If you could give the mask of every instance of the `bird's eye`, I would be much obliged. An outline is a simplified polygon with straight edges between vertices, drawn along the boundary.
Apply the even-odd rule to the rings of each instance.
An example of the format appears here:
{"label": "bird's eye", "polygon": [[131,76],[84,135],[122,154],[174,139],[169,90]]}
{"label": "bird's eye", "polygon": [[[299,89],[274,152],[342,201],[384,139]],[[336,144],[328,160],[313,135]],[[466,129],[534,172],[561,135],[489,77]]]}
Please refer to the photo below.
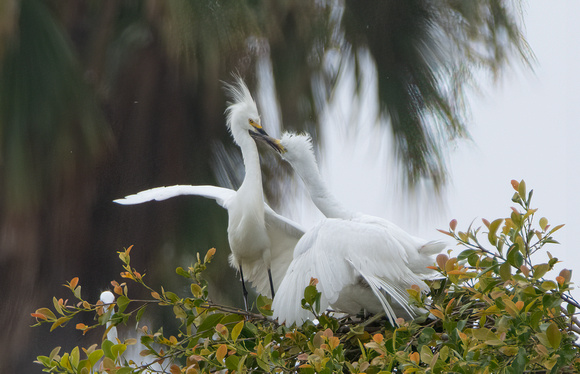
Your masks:
{"label": "bird's eye", "polygon": [[256,128],[261,129],[262,127],[255,121],[251,119],[248,120],[250,125]]}

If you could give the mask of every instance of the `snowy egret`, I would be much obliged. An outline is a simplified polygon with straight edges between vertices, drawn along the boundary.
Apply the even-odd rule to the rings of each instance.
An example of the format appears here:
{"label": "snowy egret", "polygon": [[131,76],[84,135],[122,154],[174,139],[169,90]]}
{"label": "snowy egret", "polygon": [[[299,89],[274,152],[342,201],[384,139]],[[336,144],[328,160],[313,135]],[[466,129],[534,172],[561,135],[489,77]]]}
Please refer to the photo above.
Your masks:
{"label": "snowy egret", "polygon": [[372,313],[385,312],[391,323],[396,324],[396,317],[404,314],[412,316],[416,309],[409,305],[407,289],[416,284],[423,292],[428,288],[423,279],[432,275],[426,267],[435,263],[431,256],[444,249],[444,244],[436,241],[429,242],[412,236],[394,224],[384,219],[351,211],[344,207],[330,192],[320,175],[309,136],[285,133],[278,143],[282,157],[289,162],[303,180],[314,203],[327,218],[305,234],[295,247],[293,259],[273,301],[274,318],[289,325],[295,322],[300,324],[314,316],[300,307],[303,291],[312,277],[318,279],[318,288],[321,293],[321,306],[323,310],[329,307],[354,315],[363,308]]}
{"label": "snowy egret", "polygon": [[[100,301],[102,301],[104,305],[103,308],[105,313],[110,311],[111,315],[115,313],[114,308],[115,297],[113,293],[109,291],[103,291],[100,296]],[[116,326],[110,326],[113,324],[110,320],[110,314],[109,319],[106,323],[107,335],[107,340],[109,340],[116,344],[118,336]]]}
{"label": "snowy egret", "polygon": [[226,84],[226,89],[232,100],[226,111],[228,127],[236,144],[241,148],[246,173],[243,182],[237,191],[214,186],[197,186],[181,185],[151,189],[114,201],[120,204],[137,204],[153,200],[162,200],[181,195],[196,195],[214,199],[217,203],[228,211],[228,238],[231,250],[230,265],[239,270],[241,279],[245,305],[247,310],[247,292],[244,281],[250,281],[258,292],[265,295],[269,293],[274,297],[275,292],[281,281],[291,260],[294,247],[304,232],[300,225],[274,212],[264,201],[259,154],[254,138],[262,140],[280,152],[279,145],[271,140],[262,128],[256,104],[241,77],[236,77],[236,83],[232,85]]}

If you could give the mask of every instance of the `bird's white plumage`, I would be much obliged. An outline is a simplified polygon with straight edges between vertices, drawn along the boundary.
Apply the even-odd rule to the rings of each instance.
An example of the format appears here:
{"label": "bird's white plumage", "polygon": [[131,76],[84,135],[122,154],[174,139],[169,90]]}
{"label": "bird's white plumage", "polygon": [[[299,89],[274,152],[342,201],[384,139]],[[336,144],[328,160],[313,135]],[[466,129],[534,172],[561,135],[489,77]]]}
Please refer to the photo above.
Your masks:
{"label": "bird's white plumage", "polygon": [[242,79],[237,76],[235,85],[226,84],[226,89],[232,100],[226,111],[228,127],[236,144],[241,148],[246,174],[243,182],[237,191],[213,186],[192,186],[182,185],[150,189],[115,201],[120,204],[137,204],[153,200],[162,200],[181,195],[196,195],[214,199],[228,211],[228,238],[232,252],[229,263],[236,268],[242,268],[244,279],[249,281],[260,294],[271,295],[267,270],[271,269],[274,290],[278,287],[292,258],[293,249],[304,231],[299,225],[277,214],[264,203],[259,155],[254,139],[250,136],[250,132],[256,134],[261,130],[260,119],[256,105],[248,89]]}
{"label": "bird's white plumage", "polygon": [[[277,213],[268,204],[264,203],[264,222],[269,236],[274,243],[271,247],[272,255],[271,269],[274,285],[277,288],[281,282],[287,268],[292,259],[293,253],[293,248],[305,231],[299,224]],[[236,191],[232,189],[208,185],[176,185],[170,186],[153,188],[113,201],[122,205],[133,205],[153,201],[160,201],[179,196],[192,195],[213,199],[224,209],[229,210],[229,204],[236,195]],[[250,280],[256,289],[266,292],[269,287],[267,274],[260,259],[246,270],[244,266],[244,275],[246,279]],[[237,267],[237,262],[232,262],[232,266]]]}
{"label": "bird's white plumage", "polygon": [[139,204],[150,201],[162,201],[174,197],[184,195],[194,195],[214,199],[221,206],[227,209],[226,201],[234,196],[236,192],[230,189],[208,185],[192,186],[194,185],[177,185],[173,186],[168,186],[153,188],[119,199],[114,200],[114,202],[123,205],[130,205]]}
{"label": "bird's white plumage", "polygon": [[363,308],[373,314],[383,310],[393,324],[398,316],[411,316],[415,311],[408,303],[407,289],[414,285],[423,290],[428,289],[422,278],[432,276],[426,267],[434,262],[431,255],[442,250],[444,246],[441,242],[428,242],[410,235],[392,223],[381,218],[353,212],[342,206],[330,192],[320,176],[309,136],[285,133],[280,141],[286,152],[282,154],[304,181],[314,203],[327,218],[303,236],[296,246],[293,259],[273,301],[274,318],[289,325],[313,318],[312,314],[300,307],[304,289],[312,277],[318,279],[318,289],[321,293],[321,309],[329,307],[352,314],[359,312]]}
{"label": "bird's white plumage", "polygon": [[[112,305],[115,301],[115,297],[113,293],[109,291],[105,291],[100,294],[100,299],[105,305],[105,311],[111,311],[111,314],[114,313],[114,305]],[[111,326],[112,322],[107,320],[106,325],[107,330],[108,328],[107,335],[107,340],[117,343],[118,337],[116,326]]]}

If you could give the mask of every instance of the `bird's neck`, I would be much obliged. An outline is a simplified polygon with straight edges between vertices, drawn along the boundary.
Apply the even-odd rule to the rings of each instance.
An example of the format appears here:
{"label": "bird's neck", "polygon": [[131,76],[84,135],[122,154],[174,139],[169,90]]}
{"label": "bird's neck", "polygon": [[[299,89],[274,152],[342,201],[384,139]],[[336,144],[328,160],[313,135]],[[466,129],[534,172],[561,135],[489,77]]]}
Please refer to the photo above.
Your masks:
{"label": "bird's neck", "polygon": [[302,163],[292,164],[293,168],[299,175],[304,182],[313,202],[320,211],[328,218],[333,218],[350,219],[354,217],[355,213],[344,207],[335,197],[331,192],[322,178],[315,160],[313,156],[312,159]]}
{"label": "bird's neck", "polygon": [[237,142],[241,149],[243,160],[245,167],[245,177],[239,189],[253,191],[254,197],[263,200],[263,189],[259,155],[256,143],[247,132],[240,131],[235,137]]}

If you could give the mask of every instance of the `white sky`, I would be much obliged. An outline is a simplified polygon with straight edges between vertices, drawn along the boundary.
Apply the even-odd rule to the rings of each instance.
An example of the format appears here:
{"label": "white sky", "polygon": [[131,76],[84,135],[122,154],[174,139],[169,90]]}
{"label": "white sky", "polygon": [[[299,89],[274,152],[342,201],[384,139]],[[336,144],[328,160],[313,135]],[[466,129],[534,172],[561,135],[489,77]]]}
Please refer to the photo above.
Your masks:
{"label": "white sky", "polygon": [[483,96],[471,100],[474,123],[469,127],[475,144],[463,144],[451,156],[452,184],[447,199],[449,212],[447,218],[457,218],[463,228],[474,217],[498,217],[507,215],[506,205],[513,191],[509,183],[511,179],[524,179],[528,187],[534,188],[533,205],[538,208],[537,217],[546,216],[553,225],[565,223],[565,227],[555,235],[562,245],[546,247],[555,256],[564,261],[561,267],[578,268],[573,274],[574,283],[580,283],[580,251],[576,250],[575,240],[580,230],[580,194],[576,187],[580,185],[580,152],[575,144],[580,134],[579,121],[580,96],[576,91],[580,85],[580,25],[577,20],[580,9],[580,1],[557,1],[549,2],[529,1],[525,18],[527,39],[537,58],[535,73],[513,74],[494,88],[490,85]]}
{"label": "white sky", "polygon": [[[353,103],[348,79],[322,119],[320,160],[321,171],[340,200],[356,210],[387,218],[413,233],[428,239],[446,239],[434,229],[448,227],[448,222],[455,217],[459,222],[458,228],[464,231],[475,218],[475,226],[481,225],[481,218],[492,219],[509,216],[513,191],[510,179],[524,180],[534,191],[533,206],[539,209],[536,218],[546,216],[553,226],[562,223],[567,225],[554,237],[563,244],[546,247],[552,254],[563,261],[560,267],[579,268],[573,275],[573,282],[580,283],[580,250],[576,249],[575,241],[580,225],[580,163],[580,152],[575,144],[580,134],[579,124],[580,95],[575,92],[580,85],[580,23],[576,20],[580,10],[580,2],[570,1],[529,1],[525,11],[526,37],[537,59],[534,73],[515,69],[507,72],[499,84],[482,84],[483,95],[470,95],[471,119],[469,128],[473,141],[460,142],[449,154],[451,181],[441,202],[428,195],[418,196],[417,200],[403,203],[397,185],[396,173],[389,168],[393,160],[376,156],[388,154],[389,138],[370,124],[363,136],[353,138],[347,127],[337,127],[337,123],[349,124],[354,119],[360,125],[374,108],[366,102]],[[308,226],[317,220],[310,210],[289,208],[284,213]],[[270,124],[279,123],[275,114],[264,114]],[[374,90],[371,75],[367,85],[370,93]]]}

